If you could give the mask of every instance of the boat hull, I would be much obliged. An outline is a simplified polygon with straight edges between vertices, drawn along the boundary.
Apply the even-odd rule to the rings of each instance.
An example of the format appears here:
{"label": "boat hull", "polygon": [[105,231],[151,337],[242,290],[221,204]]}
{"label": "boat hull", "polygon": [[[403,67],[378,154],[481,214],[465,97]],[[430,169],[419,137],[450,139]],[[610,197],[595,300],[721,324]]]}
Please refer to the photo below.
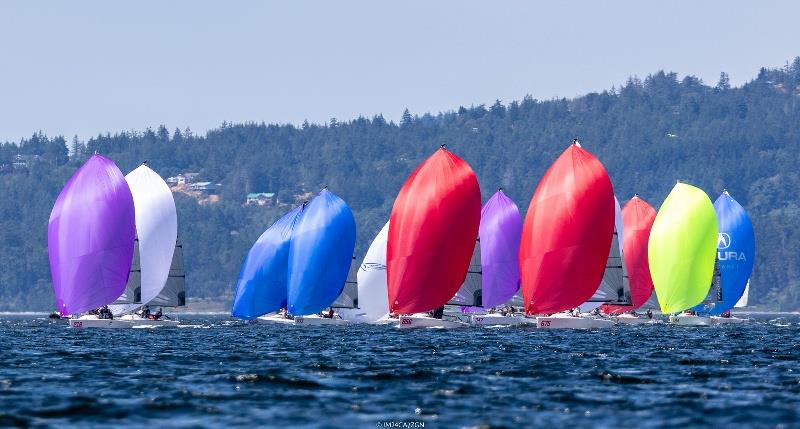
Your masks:
{"label": "boat hull", "polygon": [[577,317],[565,315],[555,315],[551,316],[544,316],[536,317],[536,326],[540,329],[591,329],[606,328],[614,326],[614,322],[607,319],[601,319],[589,317]]}
{"label": "boat hull", "polygon": [[642,324],[655,323],[654,319],[646,317],[629,315],[628,314],[624,314],[616,317],[615,319],[618,324],[631,325],[638,325]]}
{"label": "boat hull", "polygon": [[133,323],[129,321],[114,319],[84,318],[68,318],[70,328],[77,329],[97,328],[114,329],[125,329],[133,327]]}
{"label": "boat hull", "polygon": [[708,326],[712,325],[713,321],[710,317],[697,316],[693,315],[672,315],[668,318],[670,323],[678,326]]}
{"label": "boat hull", "polygon": [[175,327],[179,325],[179,321],[175,320],[160,319],[156,320],[143,318],[135,315],[124,315],[114,320],[117,320],[129,322],[133,324],[133,326],[147,326],[170,327]]}
{"label": "boat hull", "polygon": [[282,315],[272,314],[261,316],[256,319],[261,323],[284,324],[294,324],[294,320],[287,318]]}
{"label": "boat hull", "polygon": [[316,315],[308,316],[296,316],[293,318],[287,318],[282,315],[271,314],[269,315],[262,316],[257,319],[259,322],[301,326],[335,325],[340,325],[349,324],[349,321],[339,318],[324,318]]}
{"label": "boat hull", "polygon": [[410,316],[400,316],[397,324],[397,328],[402,329],[429,328],[447,328],[445,329],[465,327],[469,325],[465,323],[457,321],[450,321],[441,319],[437,319],[432,317],[419,315],[412,315]]}
{"label": "boat hull", "polygon": [[738,324],[745,323],[749,322],[749,319],[745,319],[736,317],[724,317],[712,316],[711,318],[713,323],[718,324]]}
{"label": "boat hull", "polygon": [[489,314],[485,315],[472,315],[470,321],[472,325],[479,326],[510,326],[526,324],[535,324],[536,320],[532,318],[528,318],[523,316],[505,316],[497,314]]}
{"label": "boat hull", "polygon": [[340,318],[327,318],[316,316],[295,316],[294,320],[294,324],[300,326],[306,326],[313,325],[311,326],[324,325],[343,325],[348,324],[348,321]]}

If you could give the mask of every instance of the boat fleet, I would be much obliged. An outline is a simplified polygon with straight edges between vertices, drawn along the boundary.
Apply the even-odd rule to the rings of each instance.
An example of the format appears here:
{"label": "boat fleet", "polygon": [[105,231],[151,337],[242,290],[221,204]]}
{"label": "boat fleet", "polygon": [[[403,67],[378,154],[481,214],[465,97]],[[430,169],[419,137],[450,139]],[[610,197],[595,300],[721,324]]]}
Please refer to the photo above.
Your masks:
{"label": "boat fleet", "polygon": [[[528,325],[543,329],[589,329],[661,322],[652,310],[659,310],[667,322],[687,327],[747,321],[730,315],[731,308],[746,306],[755,252],[754,230],[745,209],[725,191],[713,203],[704,191],[687,183],[678,182],[657,211],[637,194],[621,207],[606,169],[598,159],[574,140],[548,169],[536,188],[523,220],[517,205],[500,189],[482,205],[478,180],[470,165],[442,145],[407,177],[394,202],[390,217],[372,241],[361,264],[355,264],[356,222],[350,207],[326,187],[312,199],[292,209],[265,230],[246,255],[236,283],[231,315],[254,324],[321,325],[381,324],[401,329]],[[114,162],[95,154],[75,173],[57,199],[50,218],[48,245],[57,307],[61,316],[70,316],[70,327],[172,326],[176,321],[143,317],[140,310],[147,305],[164,307],[185,305],[182,251],[177,235],[177,216],[169,187],[145,164],[123,177]],[[106,305],[118,316],[110,320],[86,312]]]}

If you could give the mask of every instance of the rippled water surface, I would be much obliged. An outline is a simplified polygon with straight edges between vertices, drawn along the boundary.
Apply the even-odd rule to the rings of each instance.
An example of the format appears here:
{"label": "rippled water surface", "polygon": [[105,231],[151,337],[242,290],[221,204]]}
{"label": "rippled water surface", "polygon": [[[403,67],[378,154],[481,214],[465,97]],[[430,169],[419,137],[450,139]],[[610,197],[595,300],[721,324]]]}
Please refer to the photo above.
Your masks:
{"label": "rippled water surface", "polygon": [[574,427],[800,427],[800,317],[789,315],[752,315],[753,324],[695,328],[656,325],[589,331],[548,331],[529,328],[480,328],[404,331],[379,326],[309,327],[250,325],[219,316],[183,316],[184,327],[175,329],[71,330],[62,322],[31,315],[0,317],[0,426],[61,427],[69,426],[210,427],[304,426],[309,427],[375,427],[380,424],[413,424],[426,427]]}

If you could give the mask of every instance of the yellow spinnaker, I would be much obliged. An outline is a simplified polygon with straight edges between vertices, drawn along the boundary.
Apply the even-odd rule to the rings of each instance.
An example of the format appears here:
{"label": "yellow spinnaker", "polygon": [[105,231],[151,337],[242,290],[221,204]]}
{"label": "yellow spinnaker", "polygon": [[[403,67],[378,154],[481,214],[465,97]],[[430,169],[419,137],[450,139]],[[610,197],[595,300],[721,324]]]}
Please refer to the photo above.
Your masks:
{"label": "yellow spinnaker", "polygon": [[714,207],[705,192],[698,188],[684,183],[678,183],[672,190],[660,208],[655,219],[648,242],[648,258],[651,275],[662,313],[676,313],[690,308],[704,301],[710,288],[715,264],[718,235],[718,225]]}

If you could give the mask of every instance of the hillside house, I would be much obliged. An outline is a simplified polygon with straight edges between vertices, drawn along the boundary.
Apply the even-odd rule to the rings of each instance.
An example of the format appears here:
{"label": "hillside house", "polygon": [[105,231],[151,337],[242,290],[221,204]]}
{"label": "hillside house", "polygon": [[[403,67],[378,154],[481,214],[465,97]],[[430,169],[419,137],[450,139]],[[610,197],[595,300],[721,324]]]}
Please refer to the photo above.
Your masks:
{"label": "hillside house", "polygon": [[268,206],[275,204],[275,193],[248,193],[245,204],[247,205]]}

